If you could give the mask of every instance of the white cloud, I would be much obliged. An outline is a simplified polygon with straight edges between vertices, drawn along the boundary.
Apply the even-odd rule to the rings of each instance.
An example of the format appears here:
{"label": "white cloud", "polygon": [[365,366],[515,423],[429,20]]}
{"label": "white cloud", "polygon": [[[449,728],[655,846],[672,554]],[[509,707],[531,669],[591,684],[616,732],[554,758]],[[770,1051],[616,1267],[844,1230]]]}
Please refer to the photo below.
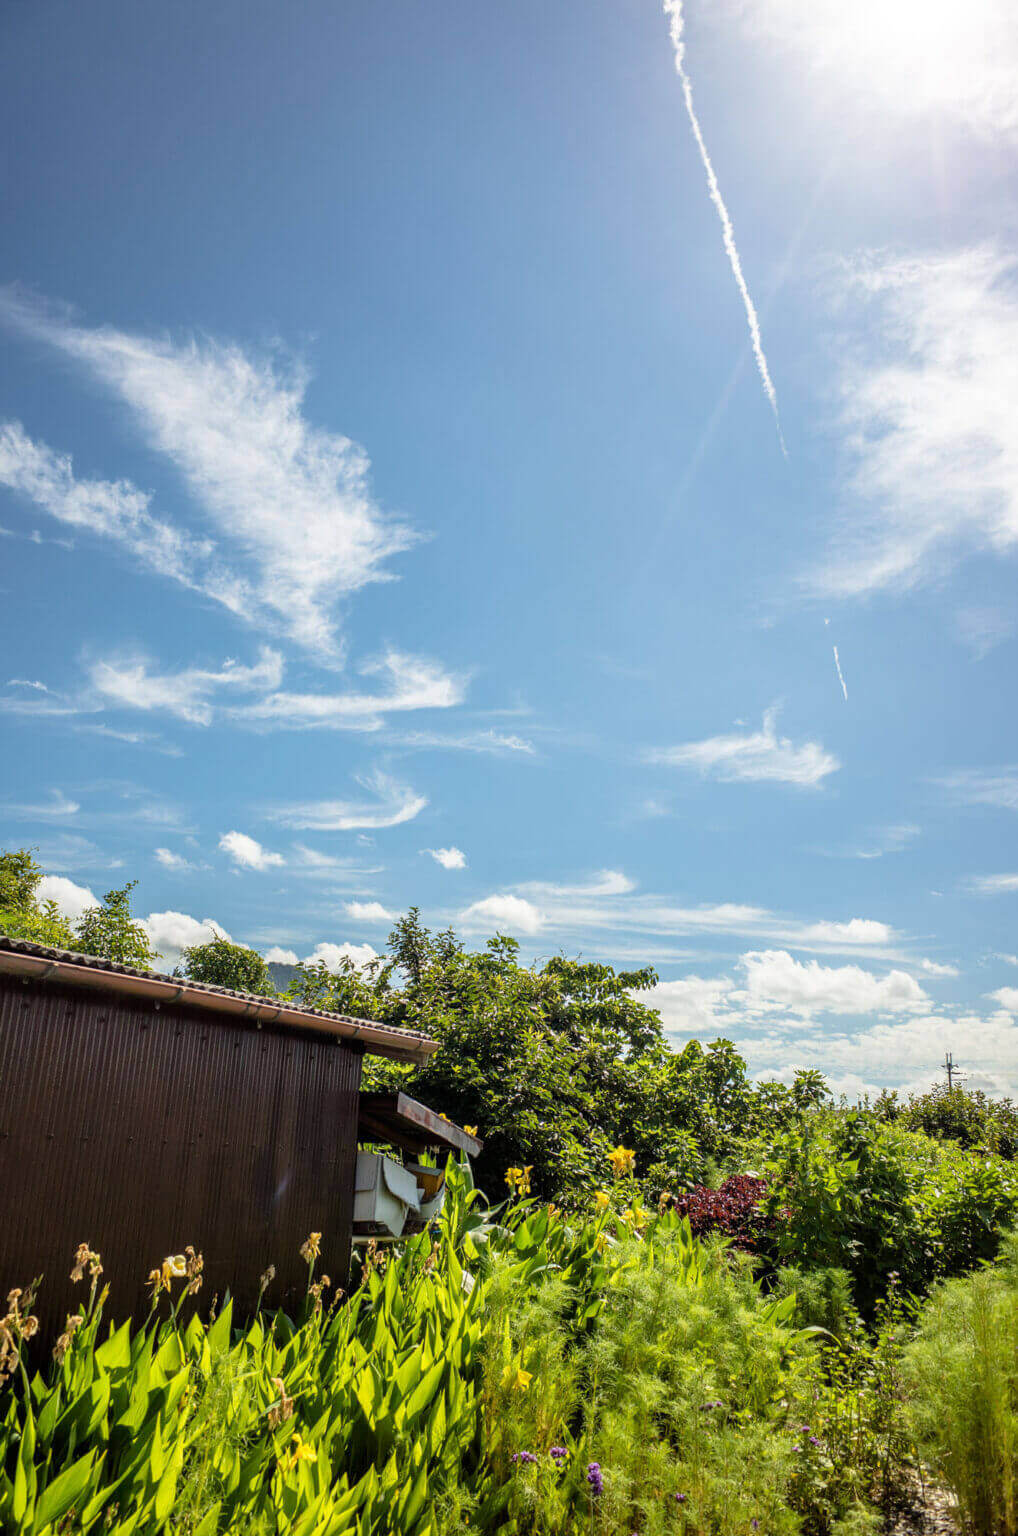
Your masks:
{"label": "white cloud", "polygon": [[282,657],[269,647],[262,647],[255,665],[246,666],[229,659],[217,670],[192,667],[175,672],[157,672],[150,669],[150,663],[142,657],[96,660],[89,667],[90,683],[97,697],[105,703],[138,710],[164,710],[192,724],[205,726],[212,722],[214,714],[213,696],[224,690],[246,692],[277,688],[282,678]]}
{"label": "white cloud", "polygon": [[1018,988],[1004,987],[987,994],[991,999],[996,1001],[1011,1014],[1018,1014]]}
{"label": "white cloud", "polygon": [[218,847],[228,855],[237,867],[261,871],[285,865],[285,860],[280,854],[266,850],[259,842],[249,836],[238,831],[231,831],[221,835]]}
{"label": "white cloud", "polygon": [[835,848],[817,850],[829,857],[871,860],[891,854],[902,852],[910,841],[920,835],[921,828],[914,824],[896,824],[872,829],[858,841]]}
{"label": "white cloud", "polygon": [[746,974],[745,993],[750,1006],[777,1004],[793,1012],[807,1014],[818,1012],[859,1015],[873,1012],[888,1013],[918,1011],[929,1004],[929,999],[912,976],[898,969],[880,977],[855,965],[827,967],[814,960],[799,962],[784,950],[745,953],[741,962]]}
{"label": "white cloud", "polygon": [[435,732],[415,731],[404,732],[394,739],[401,749],[422,749],[455,750],[494,755],[519,754],[533,756],[537,751],[531,742],[517,735],[504,733],[489,729],[453,735]]}
{"label": "white cloud", "polygon": [[23,687],[32,690],[40,691],[46,693],[50,691],[42,681],[14,678],[10,678],[7,682],[6,686],[11,687]]}
{"label": "white cloud", "polygon": [[449,674],[437,663],[428,659],[391,650],[380,659],[362,664],[358,670],[364,675],[381,677],[386,685],[380,693],[339,693],[317,694],[279,691],[270,693],[251,704],[234,707],[230,712],[234,719],[269,728],[318,728],[378,730],[389,713],[451,708],[461,703],[466,691],[466,677]]}
{"label": "white cloud", "polygon": [[964,803],[985,805],[1018,811],[1018,767],[1008,766],[994,770],[961,770],[936,780],[937,784],[948,791],[956,799]]}
{"label": "white cloud", "polygon": [[37,504],[58,520],[97,535],[113,538],[151,570],[222,599],[224,593],[209,587],[199,574],[212,558],[213,546],[208,540],[197,540],[148,512],[152,497],[127,481],[108,482],[75,479],[71,458],[29,438],[20,422],[0,422],[0,483]]}
{"label": "white cloud", "polygon": [[1018,892],[1018,873],[1000,873],[998,874],[969,877],[963,884],[963,888],[972,894],[984,896],[991,896]]}
{"label": "white cloud", "polygon": [[425,849],[421,851],[428,854],[442,867],[447,870],[454,870],[466,868],[467,862],[466,855],[459,849],[453,846],[448,848]]}
{"label": "white cloud", "polygon": [[1011,0],[977,0],[965,7],[948,0],[930,0],[926,4],[862,0],[849,7],[837,0],[729,0],[715,9],[718,20],[727,25],[734,14],[754,39],[763,39],[791,55],[796,65],[795,86],[811,85],[828,100],[834,91],[843,99],[842,112],[864,112],[869,120],[874,107],[899,118],[935,118],[938,129],[952,122],[980,135],[1018,139],[1018,37]]}
{"label": "white cloud", "polygon": [[749,781],[771,781],[789,783],[801,787],[815,788],[840,767],[839,760],[816,741],[793,742],[776,734],[777,709],[773,707],[765,712],[761,731],[743,733],[733,733],[650,751],[648,761],[671,766],[693,768],[724,782]]}
{"label": "white cloud", "polygon": [[269,963],[288,965],[298,965],[298,956],[296,951],[276,946],[272,946],[265,952],[264,959]]}
{"label": "white cloud", "polygon": [[960,975],[959,969],[954,965],[936,962],[927,958],[919,960],[919,968],[926,974],[936,979],[955,978]]}
{"label": "white cloud", "polygon": [[627,894],[635,890],[635,883],[622,872],[602,868],[587,882],[573,885],[538,882],[528,882],[519,888],[544,898],[576,898],[610,896]]}
{"label": "white cloud", "polygon": [[1018,308],[1013,259],[987,246],[950,253],[902,258],[874,257],[848,274],[847,293],[864,295],[869,304],[857,332],[866,338],[861,350],[842,349],[841,422],[849,464],[847,507],[838,541],[826,566],[811,577],[811,585],[824,594],[847,597],[885,588],[904,589],[940,572],[963,552],[1006,553],[1018,543],[1018,422],[1010,404],[1018,392]]}
{"label": "white cloud", "polygon": [[801,934],[802,940],[827,944],[868,945],[886,945],[892,941],[894,934],[889,926],[877,920],[854,918],[846,922],[833,922],[827,921],[806,925]]}
{"label": "white cloud", "polygon": [[356,921],[366,921],[371,922],[392,921],[396,915],[376,901],[351,901],[344,904],[344,909],[348,917]]}
{"label": "white cloud", "polygon": [[647,999],[650,1005],[660,1011],[664,1030],[681,1036],[714,1037],[728,1026],[727,1001],[735,983],[728,977],[706,978],[692,975],[680,979],[659,983]]}
{"label": "white cloud", "polygon": [[958,611],[955,616],[955,627],[958,637],[972,652],[976,660],[982,660],[994,648],[1015,634],[1016,624],[1013,616],[999,609],[981,606]]}
{"label": "white cloud", "polygon": [[39,902],[55,902],[59,911],[70,923],[76,924],[86,910],[99,904],[98,899],[90,888],[78,885],[68,878],[57,875],[44,875],[36,891]]}
{"label": "white cloud", "polygon": [[219,924],[209,918],[200,921],[189,915],[173,910],[154,912],[141,921],[153,948],[161,957],[158,963],[160,969],[170,970],[179,962],[183,949],[208,943],[218,936],[231,941],[229,933]]}
{"label": "white cloud", "polygon": [[31,803],[8,803],[1,808],[9,814],[22,818],[35,819],[59,818],[76,815],[81,811],[81,804],[71,799],[60,789],[50,790],[50,800]]}
{"label": "white cloud", "polygon": [[190,871],[194,868],[193,864],[184,857],[165,847],[157,847],[154,856],[156,860],[162,867],[175,872],[185,872]]}
{"label": "white cloud", "polygon": [[486,929],[513,930],[529,935],[537,933],[541,928],[544,920],[541,911],[530,902],[520,897],[509,894],[494,894],[471,904],[461,913],[459,920],[463,927],[471,932]]}
{"label": "white cloud", "polygon": [[338,831],[387,828],[412,820],[427,806],[427,799],[395,781],[386,773],[377,770],[371,774],[357,777],[357,781],[376,798],[372,802],[333,800],[308,802],[275,808],[266,814],[286,826],[301,830]]}
{"label": "white cloud", "polygon": [[348,959],[358,968],[363,968],[379,957],[370,944],[361,944],[320,942],[306,958],[306,964],[313,965],[323,962],[330,971],[337,971],[344,959]]}
{"label": "white cloud", "polygon": [[360,447],[341,435],[312,426],[303,412],[307,378],[299,368],[285,369],[271,358],[250,355],[237,346],[197,338],[183,344],[106,329],[88,329],[47,313],[7,289],[1,304],[6,320],[81,362],[128,404],[151,445],[173,463],[242,575],[221,578],[235,605],[253,622],[267,622],[326,659],[339,657],[333,612],[339,599],[387,575],[384,562],[413,542],[409,529],[384,515],[369,490],[369,462]]}

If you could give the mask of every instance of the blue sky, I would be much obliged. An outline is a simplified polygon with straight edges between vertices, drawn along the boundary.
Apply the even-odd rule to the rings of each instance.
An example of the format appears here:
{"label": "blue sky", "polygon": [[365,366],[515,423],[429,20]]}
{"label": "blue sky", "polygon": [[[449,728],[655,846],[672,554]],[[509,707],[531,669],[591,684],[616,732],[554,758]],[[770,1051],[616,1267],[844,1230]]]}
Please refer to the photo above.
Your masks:
{"label": "blue sky", "polygon": [[[39,0],[3,11],[0,128],[7,145],[0,244],[0,711],[4,740],[0,840],[39,846],[49,891],[70,911],[126,877],[168,963],[212,926],[278,956],[368,954],[409,903],[478,942],[499,926],[533,959],[563,951],[659,969],[658,1002],[675,1037],[728,1035],[767,1076],[819,1065],[843,1091],[928,1083],[947,1048],[993,1091],[1018,1088],[1018,729],[1013,708],[1018,524],[1018,291],[1015,283],[1018,23],[1007,0],[948,6],[908,0],[720,0],[661,11],[655,3],[347,6],[228,0],[216,6]],[[736,245],[728,251],[683,91],[684,79]],[[762,337],[755,357],[735,259]],[[761,375],[772,380],[786,457]]]}

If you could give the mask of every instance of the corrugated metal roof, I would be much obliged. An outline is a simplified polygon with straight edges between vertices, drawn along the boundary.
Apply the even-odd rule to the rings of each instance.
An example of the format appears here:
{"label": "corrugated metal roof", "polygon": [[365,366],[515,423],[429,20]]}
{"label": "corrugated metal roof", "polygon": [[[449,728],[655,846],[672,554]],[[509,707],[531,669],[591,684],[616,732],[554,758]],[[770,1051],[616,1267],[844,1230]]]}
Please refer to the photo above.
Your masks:
{"label": "corrugated metal roof", "polygon": [[243,1012],[262,1022],[276,1022],[312,1029],[362,1042],[366,1050],[398,1059],[422,1061],[439,1047],[436,1041],[423,1033],[306,1007],[292,1002],[198,982],[71,951],[46,946],[0,934],[0,972],[15,972],[74,985],[101,985],[104,977],[115,990],[148,997],[158,996],[169,1002],[185,1002],[236,1015]]}

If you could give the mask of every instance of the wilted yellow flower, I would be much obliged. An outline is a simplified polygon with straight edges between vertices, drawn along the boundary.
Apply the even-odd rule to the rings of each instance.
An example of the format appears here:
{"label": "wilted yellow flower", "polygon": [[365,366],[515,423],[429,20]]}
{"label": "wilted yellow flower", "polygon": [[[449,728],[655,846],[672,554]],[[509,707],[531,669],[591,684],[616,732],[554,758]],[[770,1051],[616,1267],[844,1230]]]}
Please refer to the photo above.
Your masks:
{"label": "wilted yellow flower", "polygon": [[271,1382],[279,1397],[279,1401],[270,1408],[268,1415],[268,1424],[270,1429],[275,1429],[280,1423],[288,1420],[293,1416],[294,1408],[293,1399],[287,1396],[283,1380],[279,1377],[272,1377]]}
{"label": "wilted yellow flower", "polygon": [[607,1209],[610,1203],[610,1196],[605,1190],[598,1190],[595,1194],[595,1203],[598,1211],[603,1212]]}
{"label": "wilted yellow flower", "polygon": [[195,1252],[193,1245],[188,1245],[185,1251],[185,1271],[188,1282],[186,1289],[187,1295],[194,1295],[200,1290],[203,1282],[203,1272],[204,1264],[203,1255]]}
{"label": "wilted yellow flower", "polygon": [[53,1357],[58,1365],[62,1363],[77,1330],[81,1327],[85,1320],[82,1314],[68,1314],[65,1325],[65,1330],[59,1337],[53,1351]]}
{"label": "wilted yellow flower", "polygon": [[76,1252],[74,1266],[69,1277],[73,1283],[78,1283],[83,1279],[85,1267],[89,1269],[90,1277],[95,1281],[102,1272],[101,1256],[96,1252],[91,1251],[88,1243],[80,1243]]}
{"label": "wilted yellow flower", "polygon": [[305,1262],[310,1264],[317,1260],[320,1255],[321,1232],[312,1232],[301,1246],[300,1253]]}
{"label": "wilted yellow flower", "polygon": [[602,1231],[597,1234],[595,1241],[595,1246],[598,1252],[603,1254],[606,1249],[608,1241],[606,1233]]}
{"label": "wilted yellow flower", "polygon": [[635,1152],[619,1145],[608,1155],[616,1178],[633,1172],[635,1165]]}

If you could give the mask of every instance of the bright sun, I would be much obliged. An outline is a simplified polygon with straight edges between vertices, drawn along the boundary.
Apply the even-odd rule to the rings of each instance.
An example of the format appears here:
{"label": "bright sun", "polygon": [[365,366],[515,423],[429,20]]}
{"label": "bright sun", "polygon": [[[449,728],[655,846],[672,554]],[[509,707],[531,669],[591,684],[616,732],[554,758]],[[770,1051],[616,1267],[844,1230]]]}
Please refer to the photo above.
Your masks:
{"label": "bright sun", "polygon": [[738,0],[740,12],[754,29],[782,45],[794,49],[805,69],[832,74],[853,93],[870,96],[883,106],[905,113],[947,113],[991,132],[1018,133],[1018,0]]}

